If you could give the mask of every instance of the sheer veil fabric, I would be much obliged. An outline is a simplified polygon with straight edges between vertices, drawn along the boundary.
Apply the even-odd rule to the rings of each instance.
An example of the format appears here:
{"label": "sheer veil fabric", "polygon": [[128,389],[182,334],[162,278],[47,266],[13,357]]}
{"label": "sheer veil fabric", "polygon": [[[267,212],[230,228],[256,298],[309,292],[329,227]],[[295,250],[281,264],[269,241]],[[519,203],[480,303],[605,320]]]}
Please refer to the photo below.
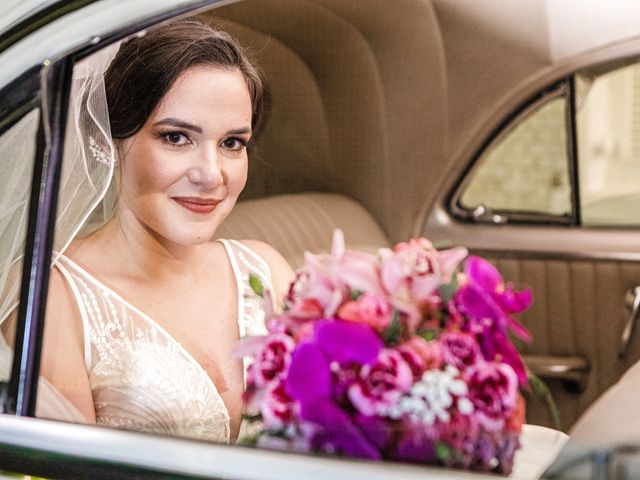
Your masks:
{"label": "sheer veil fabric", "polygon": [[[104,82],[104,75],[120,46],[119,41],[76,63],[74,68],[64,149],[64,157],[57,210],[56,230],[52,263],[56,263],[72,240],[79,235],[85,235],[105,224],[113,214],[115,207],[115,190],[112,184],[116,151],[111,136]],[[0,287],[0,324],[15,316],[18,303],[22,262],[24,252],[34,151],[32,137],[25,134],[28,127],[35,122],[29,118],[39,113],[35,111],[29,114],[6,135],[0,139],[0,149],[3,153],[1,161],[0,182],[3,188],[0,194]],[[45,380],[41,379],[39,385],[38,416],[82,420],[80,413]],[[0,376],[5,381],[11,372],[12,350],[0,334]]]}

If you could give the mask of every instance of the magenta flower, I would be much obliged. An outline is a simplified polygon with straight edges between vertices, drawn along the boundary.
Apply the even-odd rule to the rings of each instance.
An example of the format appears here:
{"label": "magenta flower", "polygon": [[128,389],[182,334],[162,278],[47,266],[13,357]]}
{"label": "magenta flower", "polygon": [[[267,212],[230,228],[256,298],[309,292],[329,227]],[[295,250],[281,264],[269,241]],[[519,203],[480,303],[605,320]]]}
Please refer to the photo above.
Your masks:
{"label": "magenta flower", "polygon": [[341,408],[336,401],[334,394],[338,387],[336,380],[339,376],[332,374],[333,370],[352,365],[367,365],[375,361],[382,347],[382,341],[372,328],[367,325],[339,320],[323,320],[316,322],[313,340],[300,343],[294,352],[286,381],[286,393],[300,405],[300,418],[304,421],[313,423],[318,428],[314,441],[316,446],[326,451],[330,450],[352,456],[376,459],[382,458],[380,452],[367,436],[356,424],[350,414]]}
{"label": "magenta flower", "polygon": [[438,341],[442,346],[444,353],[444,358],[445,362],[456,367],[461,371],[474,364],[481,358],[481,353],[477,342],[475,338],[467,333],[455,332],[445,332],[438,337]]}
{"label": "magenta flower", "polygon": [[287,394],[285,389],[285,385],[283,381],[277,381],[271,383],[266,389],[265,395],[261,398],[260,410],[265,428],[271,430],[282,430],[294,421],[295,417],[295,404]]}
{"label": "magenta flower", "polygon": [[459,295],[466,301],[463,301],[465,312],[478,319],[489,318],[499,322],[504,322],[509,329],[517,336],[526,341],[531,340],[528,330],[513,319],[510,314],[522,312],[530,306],[533,300],[531,289],[515,291],[511,284],[505,284],[501,275],[491,263],[477,256],[469,256],[464,265],[464,270],[468,280],[467,285],[460,290]]}
{"label": "magenta flower", "polygon": [[393,458],[402,461],[416,463],[435,463],[437,456],[435,446],[437,434],[436,429],[428,427],[419,422],[404,421],[400,424],[402,433],[397,442]]}
{"label": "magenta flower", "polygon": [[530,333],[510,315],[520,312],[529,307],[532,301],[532,295],[529,289],[518,292],[514,291],[510,284],[505,284],[499,272],[487,261],[479,257],[471,256],[465,263],[465,273],[468,281],[457,293],[455,299],[459,308],[467,317],[469,321],[468,327],[471,332],[478,334],[480,346],[485,359],[490,361],[499,358],[513,368],[517,375],[520,385],[527,385],[526,372],[520,356],[508,337],[508,331],[512,331],[517,336],[526,341],[530,340]]}
{"label": "magenta flower", "polygon": [[358,379],[348,390],[348,397],[359,412],[367,416],[384,415],[394,407],[402,394],[408,392],[413,382],[413,374],[410,367],[398,352],[392,349],[382,349],[379,353],[376,361],[372,364],[363,366]]}
{"label": "magenta flower", "polygon": [[252,367],[252,372],[253,382],[256,387],[260,388],[275,380],[285,379],[291,360],[291,355],[295,347],[293,339],[285,334],[281,333],[268,336],[254,357],[255,361]]}
{"label": "magenta flower", "polygon": [[468,391],[467,395],[474,408],[473,415],[482,427],[489,431],[496,431],[504,428],[506,419],[516,407],[517,402],[518,382],[516,375],[512,368],[508,364],[482,361],[470,367],[464,372],[464,378],[468,386]]}

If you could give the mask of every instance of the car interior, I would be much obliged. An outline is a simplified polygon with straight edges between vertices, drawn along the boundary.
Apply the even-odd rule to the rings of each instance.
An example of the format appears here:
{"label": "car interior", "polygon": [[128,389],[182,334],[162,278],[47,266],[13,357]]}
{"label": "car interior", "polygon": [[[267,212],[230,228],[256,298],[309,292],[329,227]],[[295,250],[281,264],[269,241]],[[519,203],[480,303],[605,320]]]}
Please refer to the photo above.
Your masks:
{"label": "car interior", "polygon": [[[527,1],[512,11],[504,11],[498,2],[460,2],[407,0],[401,4],[374,0],[367,10],[340,0],[258,2],[245,0],[203,13],[202,18],[233,33],[252,52],[266,77],[268,96],[266,112],[250,155],[250,179],[239,204],[217,233],[221,237],[262,239],[276,247],[295,268],[301,265],[304,251],[328,251],[333,229],[343,229],[348,247],[374,252],[381,247],[419,235],[466,246],[494,261],[509,281],[534,288],[536,306],[522,318],[536,340],[530,345],[521,345],[530,367],[547,381],[559,410],[562,430],[568,431],[586,408],[640,358],[640,345],[633,341],[625,357],[618,355],[620,336],[629,314],[624,295],[640,281],[640,269],[627,231],[591,231],[571,225],[490,225],[457,219],[447,211],[447,201],[491,137],[517,119],[517,113],[555,87],[557,82],[590,65],[629,56],[635,43],[618,41],[629,36],[629,28],[601,29],[598,38],[562,28],[567,12],[541,2]],[[554,426],[547,403],[529,394],[528,422]],[[604,242],[610,250],[631,254],[615,256],[599,249]],[[524,14],[528,19],[525,30],[515,27]]]}
{"label": "car interior", "polygon": [[[219,26],[237,38],[262,70],[266,86],[266,106],[249,149],[249,181],[236,207],[216,232],[216,238],[257,239],[273,245],[295,269],[304,263],[304,252],[329,252],[334,229],[343,230],[347,247],[371,253],[416,236],[425,236],[439,245],[463,245],[494,262],[509,283],[534,290],[534,307],[519,319],[533,334],[532,344],[518,344],[531,371],[541,377],[550,390],[561,421],[556,424],[550,403],[532,390],[527,393],[527,423],[553,427],[585,440],[636,440],[640,428],[629,401],[639,381],[640,342],[635,324],[640,316],[640,251],[637,241],[637,161],[617,164],[616,181],[628,176],[623,207],[611,215],[613,196],[596,196],[583,201],[579,194],[587,192],[575,153],[592,149],[596,157],[619,155],[619,147],[605,142],[594,147],[578,138],[590,120],[581,121],[578,112],[591,87],[604,75],[640,62],[640,5],[612,13],[596,3],[582,10],[564,8],[558,3],[542,0],[522,0],[507,10],[502,0],[367,0],[367,6],[348,0],[244,0],[221,3],[196,15],[205,22]],[[538,167],[553,165],[553,172],[538,176],[529,165],[498,163],[499,179],[489,177],[478,196],[469,188],[493,155],[523,125],[539,113],[556,116],[550,124],[556,151],[542,150]],[[533,197],[519,198],[519,208],[492,205],[482,194],[510,181],[504,173],[518,172],[521,184],[547,181],[554,189],[542,192],[550,207],[533,207]],[[37,401],[51,410],[37,412],[37,416],[77,422],[83,417],[41,378]],[[543,144],[548,132],[534,132],[532,143]],[[631,109],[628,117],[640,119],[640,90],[638,86],[638,110]],[[504,150],[507,157],[519,158],[523,153]],[[609,426],[614,422],[625,426],[612,433]],[[588,216],[580,210],[597,204]],[[640,85],[640,72],[631,84]]]}

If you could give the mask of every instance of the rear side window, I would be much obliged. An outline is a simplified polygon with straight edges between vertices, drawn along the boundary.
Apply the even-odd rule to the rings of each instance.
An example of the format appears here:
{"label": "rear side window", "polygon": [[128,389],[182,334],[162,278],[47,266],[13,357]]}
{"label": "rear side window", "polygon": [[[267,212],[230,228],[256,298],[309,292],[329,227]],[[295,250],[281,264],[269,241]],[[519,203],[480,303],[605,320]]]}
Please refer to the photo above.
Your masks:
{"label": "rear side window", "polygon": [[610,69],[596,75],[578,74],[564,83],[555,91],[528,108],[496,136],[480,156],[461,184],[452,206],[455,212],[468,219],[498,223],[513,221],[532,223],[559,223],[597,227],[630,227],[640,225],[640,64],[632,64],[622,68]]}
{"label": "rear side window", "polygon": [[474,210],[484,206],[487,210],[528,212],[538,214],[565,216],[571,213],[571,191],[567,158],[567,135],[564,127],[566,103],[565,97],[557,97],[547,102],[531,113],[503,137],[484,157],[481,164],[474,171],[469,185],[459,200],[465,209]]}
{"label": "rear side window", "polygon": [[589,226],[605,226],[616,225],[625,226],[640,225],[640,64],[634,64],[599,76],[593,81],[586,80],[577,83],[580,101],[577,106],[576,118],[580,189],[580,207],[583,224]]}

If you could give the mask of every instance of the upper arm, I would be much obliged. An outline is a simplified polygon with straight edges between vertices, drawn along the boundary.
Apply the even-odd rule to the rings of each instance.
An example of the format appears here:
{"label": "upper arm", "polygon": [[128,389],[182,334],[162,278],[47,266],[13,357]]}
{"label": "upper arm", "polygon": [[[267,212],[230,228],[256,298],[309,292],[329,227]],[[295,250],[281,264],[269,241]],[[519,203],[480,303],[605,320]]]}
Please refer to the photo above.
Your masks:
{"label": "upper arm", "polygon": [[256,240],[242,240],[242,243],[253,250],[263,258],[267,263],[271,271],[271,278],[273,287],[275,291],[278,303],[284,298],[288,292],[290,283],[292,282],[295,276],[294,272],[288,263],[276,249],[264,242]]}
{"label": "upper arm", "polygon": [[47,379],[56,389],[80,411],[89,422],[95,422],[95,414],[88,376],[84,361],[84,347],[83,328],[79,310],[74,301],[73,293],[61,274],[57,269],[53,269],[51,273],[45,323],[40,374]]}

